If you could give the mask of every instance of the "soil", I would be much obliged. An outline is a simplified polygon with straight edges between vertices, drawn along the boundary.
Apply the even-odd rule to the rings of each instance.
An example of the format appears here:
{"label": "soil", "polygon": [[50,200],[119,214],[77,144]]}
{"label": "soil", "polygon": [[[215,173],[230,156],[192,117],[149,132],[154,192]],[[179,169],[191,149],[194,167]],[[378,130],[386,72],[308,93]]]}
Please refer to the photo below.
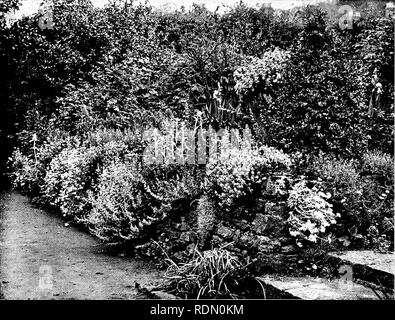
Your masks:
{"label": "soil", "polygon": [[10,192],[4,196],[4,208],[0,212],[0,298],[11,299],[145,299],[136,288],[136,282],[143,287],[153,287],[161,281],[161,273],[152,263],[134,258],[106,253],[97,240],[90,235],[71,226],[67,227],[62,219],[54,214],[34,207],[27,198],[16,192]]}

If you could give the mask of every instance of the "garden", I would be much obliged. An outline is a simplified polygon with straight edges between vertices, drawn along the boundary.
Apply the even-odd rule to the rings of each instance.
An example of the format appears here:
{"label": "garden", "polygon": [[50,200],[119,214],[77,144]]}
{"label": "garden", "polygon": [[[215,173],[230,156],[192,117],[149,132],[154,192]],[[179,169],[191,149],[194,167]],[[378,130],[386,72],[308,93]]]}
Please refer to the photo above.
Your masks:
{"label": "garden", "polygon": [[192,10],[160,11],[147,4],[114,1],[102,8],[94,7],[90,1],[54,0],[45,2],[43,11],[6,25],[5,14],[19,6],[18,0],[1,0],[0,5],[0,133],[2,181],[30,198],[35,205],[55,213],[66,222],[83,229],[114,250],[125,250],[128,255],[153,261],[165,274],[162,289],[181,298],[263,298],[269,290],[262,279],[263,275],[334,278],[340,272],[329,263],[328,252],[369,251],[390,254],[394,251],[394,101],[394,19],[385,14],[385,3],[357,2],[361,17],[341,27],[337,10],[330,12],[319,5],[302,7],[297,10],[276,10],[266,6],[252,8],[241,2],[223,13],[209,11],[204,6],[194,5]]}

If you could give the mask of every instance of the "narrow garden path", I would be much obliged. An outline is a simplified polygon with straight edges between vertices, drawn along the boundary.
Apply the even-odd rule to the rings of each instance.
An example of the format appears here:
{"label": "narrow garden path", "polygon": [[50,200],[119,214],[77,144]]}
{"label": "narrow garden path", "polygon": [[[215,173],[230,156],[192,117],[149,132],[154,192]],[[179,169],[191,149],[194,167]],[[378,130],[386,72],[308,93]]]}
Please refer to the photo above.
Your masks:
{"label": "narrow garden path", "polygon": [[135,288],[136,281],[143,286],[150,286],[160,280],[161,274],[151,263],[135,259],[103,253],[99,244],[93,237],[72,227],[66,227],[61,219],[53,214],[36,208],[31,204],[27,198],[14,191],[5,196],[4,210],[0,213],[0,282],[3,298],[10,299],[141,299]]}

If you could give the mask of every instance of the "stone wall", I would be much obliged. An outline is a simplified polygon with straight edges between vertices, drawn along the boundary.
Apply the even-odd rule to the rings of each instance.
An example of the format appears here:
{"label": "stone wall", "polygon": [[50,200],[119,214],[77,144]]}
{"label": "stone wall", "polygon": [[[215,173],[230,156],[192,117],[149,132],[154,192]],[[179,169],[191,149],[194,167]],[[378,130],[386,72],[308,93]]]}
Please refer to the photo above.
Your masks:
{"label": "stone wall", "polygon": [[164,258],[168,257],[177,262],[187,261],[194,254],[195,246],[201,251],[216,247],[226,246],[226,248],[248,261],[254,261],[252,265],[256,273],[280,272],[287,273],[291,271],[293,264],[297,263],[298,257],[298,248],[295,244],[295,240],[290,237],[286,223],[288,212],[284,199],[275,199],[264,201],[260,201],[254,214],[248,216],[243,214],[243,210],[233,213],[232,217],[221,217],[215,209],[214,205],[206,196],[202,196],[194,205],[192,210],[172,215],[152,232],[153,236],[151,241],[136,247],[136,253],[144,256]]}

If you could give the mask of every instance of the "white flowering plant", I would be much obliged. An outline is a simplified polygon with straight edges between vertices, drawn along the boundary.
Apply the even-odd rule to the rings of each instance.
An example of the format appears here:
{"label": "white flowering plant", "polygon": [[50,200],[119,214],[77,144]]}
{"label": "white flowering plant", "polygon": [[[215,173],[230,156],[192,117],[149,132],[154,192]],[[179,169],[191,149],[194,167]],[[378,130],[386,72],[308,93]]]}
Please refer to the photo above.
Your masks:
{"label": "white flowering plant", "polygon": [[291,163],[289,157],[281,151],[271,147],[264,146],[260,148],[249,146],[244,146],[240,148],[229,147],[223,150],[216,159],[210,159],[206,170],[205,189],[220,209],[226,212],[230,212],[237,206],[247,202],[248,199],[253,199],[257,197],[261,191],[262,184],[273,172],[287,171]]}
{"label": "white flowering plant", "polygon": [[12,170],[12,181],[13,187],[18,189],[22,192],[28,194],[32,194],[37,193],[38,183],[38,178],[39,172],[35,162],[34,158],[28,156],[22,153],[20,149],[16,149],[12,154],[9,160],[10,166]]}
{"label": "white flowering plant", "polygon": [[[98,184],[94,191],[90,191],[89,199],[92,204],[92,209],[86,218],[85,221],[92,233],[100,239],[108,243],[117,243],[132,242],[137,240],[143,238],[151,227],[165,219],[172,208],[172,202],[177,196],[176,182],[169,181],[166,189],[167,193],[157,194],[150,186],[143,175],[143,171],[140,165],[135,161],[114,161],[113,163],[105,167],[99,177]],[[160,187],[164,188],[163,183]]]}
{"label": "white flowering plant", "polygon": [[149,218],[143,219],[143,212],[148,209],[144,195],[142,184],[143,179],[133,164],[127,164],[120,162],[115,162],[104,168],[99,178],[98,184],[95,192],[90,192],[89,197],[92,204],[92,209],[86,218],[86,222],[92,233],[100,239],[107,242],[117,243],[138,237],[142,228],[153,221]]}
{"label": "white flowering plant", "polygon": [[234,71],[234,78],[236,82],[235,87],[235,91],[240,95],[244,95],[256,91],[258,87],[263,86],[267,89],[271,87],[277,83],[281,82],[282,74],[284,68],[290,56],[290,52],[277,48],[273,49],[275,50],[265,52],[261,58],[253,57],[247,57],[243,64]]}
{"label": "white flowering plant", "polygon": [[51,138],[44,139],[43,141],[37,139],[37,135],[33,133],[31,148],[20,149],[16,149],[8,160],[9,165],[12,170],[12,177],[13,186],[23,192],[33,197],[37,197],[41,196],[42,190],[44,184],[43,180],[49,165],[53,158],[59,154],[63,150],[69,146],[73,145],[76,141],[73,139],[66,133],[59,130],[51,131]]}
{"label": "white flowering plant", "polygon": [[318,239],[322,239],[330,226],[336,224],[336,217],[339,217],[333,211],[332,205],[327,200],[332,196],[328,193],[326,194],[318,189],[318,187],[309,188],[305,180],[302,180],[294,185],[290,191],[287,203],[288,207],[292,209],[288,221],[290,234],[297,239],[297,243],[299,246],[303,246],[302,240],[315,243]]}
{"label": "white flowering plant", "polygon": [[48,169],[44,178],[43,195],[44,201],[48,204],[60,209],[61,215],[76,217],[80,216],[87,211],[88,202],[87,201],[87,191],[91,186],[94,176],[95,166],[95,161],[98,156],[98,148],[86,148],[82,147],[70,147],[65,149],[52,159]]}

